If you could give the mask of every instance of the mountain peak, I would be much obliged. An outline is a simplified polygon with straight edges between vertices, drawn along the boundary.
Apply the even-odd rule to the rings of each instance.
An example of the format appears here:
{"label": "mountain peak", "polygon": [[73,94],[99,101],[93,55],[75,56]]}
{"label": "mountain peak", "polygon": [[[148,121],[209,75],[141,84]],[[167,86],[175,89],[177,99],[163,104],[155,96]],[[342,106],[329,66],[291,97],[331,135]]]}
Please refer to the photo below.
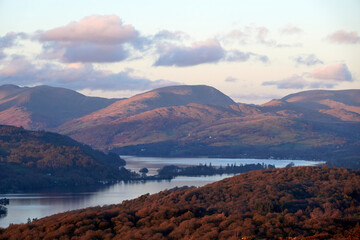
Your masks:
{"label": "mountain peak", "polygon": [[174,102],[171,104],[178,105],[183,105],[191,103],[196,103],[208,105],[218,105],[225,106],[232,105],[236,104],[232,99],[221,92],[215,88],[205,85],[175,85],[177,86],[172,86],[155,89],[149,92],[155,92],[160,94],[163,98],[170,97],[175,99],[173,100],[179,101],[178,103]]}

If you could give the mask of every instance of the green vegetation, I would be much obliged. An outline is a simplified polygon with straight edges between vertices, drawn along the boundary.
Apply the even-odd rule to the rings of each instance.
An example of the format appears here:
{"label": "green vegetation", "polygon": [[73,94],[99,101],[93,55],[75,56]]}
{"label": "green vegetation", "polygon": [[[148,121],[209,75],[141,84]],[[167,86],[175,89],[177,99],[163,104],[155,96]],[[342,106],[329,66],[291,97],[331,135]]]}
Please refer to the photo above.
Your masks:
{"label": "green vegetation", "polygon": [[132,178],[132,173],[122,167],[126,162],[117,155],[113,153],[106,154],[102,152],[94,150],[90,147],[77,142],[68,137],[53,133],[47,132],[28,131],[21,128],[2,125],[0,129],[0,192],[31,191],[48,188],[59,188],[76,189],[80,187],[98,185],[102,183]]}
{"label": "green vegetation", "polygon": [[360,232],[360,171],[354,171],[342,169],[334,169],[326,167],[300,167],[257,171],[240,175],[198,188],[181,188],[166,190],[154,195],[144,195],[134,200],[125,201],[120,205],[91,208],[58,214],[26,224],[12,225],[6,229],[0,230],[0,239],[137,239],[268,239],[329,239],[358,239]]}

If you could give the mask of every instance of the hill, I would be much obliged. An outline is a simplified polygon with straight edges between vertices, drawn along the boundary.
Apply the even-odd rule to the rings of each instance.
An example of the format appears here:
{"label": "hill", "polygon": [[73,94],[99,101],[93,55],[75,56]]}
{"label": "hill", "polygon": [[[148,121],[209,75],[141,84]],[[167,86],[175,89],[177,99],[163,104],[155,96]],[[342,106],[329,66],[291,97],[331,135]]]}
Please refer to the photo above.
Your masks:
{"label": "hill", "polygon": [[[254,106],[234,103],[212,88],[204,86],[178,86],[155,90],[124,100],[119,101],[106,108],[66,123],[58,128],[61,133],[66,134],[77,140],[91,145],[101,149],[111,149],[120,154],[129,155],[162,156],[191,156],[279,158],[328,160],[328,164],[344,167],[360,168],[360,133],[354,129],[360,130],[360,102],[359,98],[360,90],[320,91],[308,91],[290,95],[278,100],[274,100],[259,106]],[[206,100],[205,95],[211,96],[214,90],[217,97],[211,97],[212,100]],[[195,88],[189,94],[178,95],[184,92],[188,93],[191,88]]]}
{"label": "hill", "polygon": [[0,192],[32,191],[41,189],[52,188],[61,188],[65,187],[68,189],[93,185],[99,185],[101,181],[112,181],[129,178],[131,173],[124,169],[119,170],[120,167],[125,165],[125,161],[113,153],[107,154],[93,149],[88,146],[81,144],[66,136],[48,132],[30,131],[17,127],[0,125]]}
{"label": "hill", "polygon": [[5,229],[0,231],[0,239],[133,239],[282,239],[339,239],[357,239],[360,235],[360,172],[341,169],[333,169],[326,167],[298,167],[291,168],[257,171],[240,175],[198,188],[184,188],[168,190],[152,195],[144,195],[134,200],[126,201],[119,205],[91,208],[62,213],[34,221],[28,224],[12,225]]}
{"label": "hill", "polygon": [[215,88],[203,85],[198,85],[190,86],[185,85],[181,86],[173,86],[156,89],[145,93],[139,94],[128,99],[120,100],[103,109],[64,124],[65,125],[59,127],[59,131],[66,133],[93,126],[109,124],[139,114],[161,108],[180,106],[185,106],[188,104],[200,104],[222,106],[227,106],[235,103],[230,98],[219,91]]}
{"label": "hill", "polygon": [[205,85],[164,87],[121,100],[89,98],[70,90],[42,86],[31,88],[21,88],[11,85],[1,86],[0,97],[5,100],[0,101],[0,122],[15,125],[22,125],[27,129],[49,128],[59,133],[67,135],[78,141],[102,150],[111,150],[124,155],[165,156],[195,156],[228,157],[277,158],[317,160],[326,160],[329,165],[352,168],[360,168],[360,90],[316,90],[301,92],[289,95],[281,99],[275,99],[263,105],[253,105],[237,104],[224,94],[214,88]]}
{"label": "hill", "polygon": [[74,91],[67,89],[47,86],[25,87],[20,87],[13,85],[4,85],[0,87],[0,124],[12,125],[34,130],[55,128],[60,125],[72,119],[77,118],[108,106],[119,99],[109,99],[93,97],[87,97]]}

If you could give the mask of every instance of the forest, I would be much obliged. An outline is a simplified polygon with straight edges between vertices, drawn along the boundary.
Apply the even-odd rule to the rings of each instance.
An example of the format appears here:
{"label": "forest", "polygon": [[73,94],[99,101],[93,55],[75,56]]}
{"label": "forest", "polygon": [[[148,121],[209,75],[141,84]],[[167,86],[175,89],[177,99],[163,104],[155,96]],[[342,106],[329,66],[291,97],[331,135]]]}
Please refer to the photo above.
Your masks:
{"label": "forest", "polygon": [[47,188],[65,188],[68,190],[97,185],[107,182],[110,182],[132,178],[134,174],[124,168],[125,161],[116,154],[112,153],[106,154],[100,151],[94,150],[89,146],[77,142],[69,137],[54,133],[39,131],[29,131],[22,128],[2,125],[0,129],[0,193],[24,191],[32,191]]}
{"label": "forest", "polygon": [[247,172],[256,170],[265,169],[274,169],[276,166],[269,164],[270,165],[264,164],[257,163],[259,164],[248,164],[242,165],[244,164],[238,165],[234,164],[228,165],[224,167],[220,166],[221,167],[215,167],[211,165],[204,164],[206,165],[199,164],[201,165],[195,166],[181,167],[174,165],[168,165],[158,170],[158,177],[163,178],[173,178],[177,176],[205,176],[227,174],[235,174]]}
{"label": "forest", "polygon": [[360,171],[324,167],[298,167],[260,170],[242,174],[198,188],[190,187],[185,187],[166,190],[154,195],[145,194],[136,199],[124,201],[120,204],[101,207],[95,207],[58,214],[25,224],[11,225],[6,229],[0,229],[0,240],[15,239],[309,239],[359,239],[360,233]]}

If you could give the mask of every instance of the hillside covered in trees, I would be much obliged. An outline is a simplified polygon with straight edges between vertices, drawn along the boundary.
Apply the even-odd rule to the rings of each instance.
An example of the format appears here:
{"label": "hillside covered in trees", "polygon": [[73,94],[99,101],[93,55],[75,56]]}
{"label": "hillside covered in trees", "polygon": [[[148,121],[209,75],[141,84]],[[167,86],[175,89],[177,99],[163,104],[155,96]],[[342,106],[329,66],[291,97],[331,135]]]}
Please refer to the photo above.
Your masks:
{"label": "hillside covered in trees", "polygon": [[242,239],[278,239],[284,237],[302,239],[358,239],[360,232],[360,172],[342,169],[334,169],[326,167],[300,167],[257,171],[236,176],[198,188],[184,188],[168,190],[152,195],[144,195],[134,200],[125,201],[119,205],[91,208],[58,214],[22,225],[11,225],[6,229],[0,230],[0,239]]}
{"label": "hillside covered in trees", "polygon": [[106,154],[100,151],[94,150],[88,146],[77,142],[69,137],[54,133],[25,130],[17,127],[2,125],[0,129],[0,192],[10,192],[36,190],[47,188],[61,187],[66,187],[67,189],[97,184],[101,181],[103,182],[127,179],[131,176],[130,172],[124,168],[118,168],[125,165],[125,161],[117,155],[112,153]]}

